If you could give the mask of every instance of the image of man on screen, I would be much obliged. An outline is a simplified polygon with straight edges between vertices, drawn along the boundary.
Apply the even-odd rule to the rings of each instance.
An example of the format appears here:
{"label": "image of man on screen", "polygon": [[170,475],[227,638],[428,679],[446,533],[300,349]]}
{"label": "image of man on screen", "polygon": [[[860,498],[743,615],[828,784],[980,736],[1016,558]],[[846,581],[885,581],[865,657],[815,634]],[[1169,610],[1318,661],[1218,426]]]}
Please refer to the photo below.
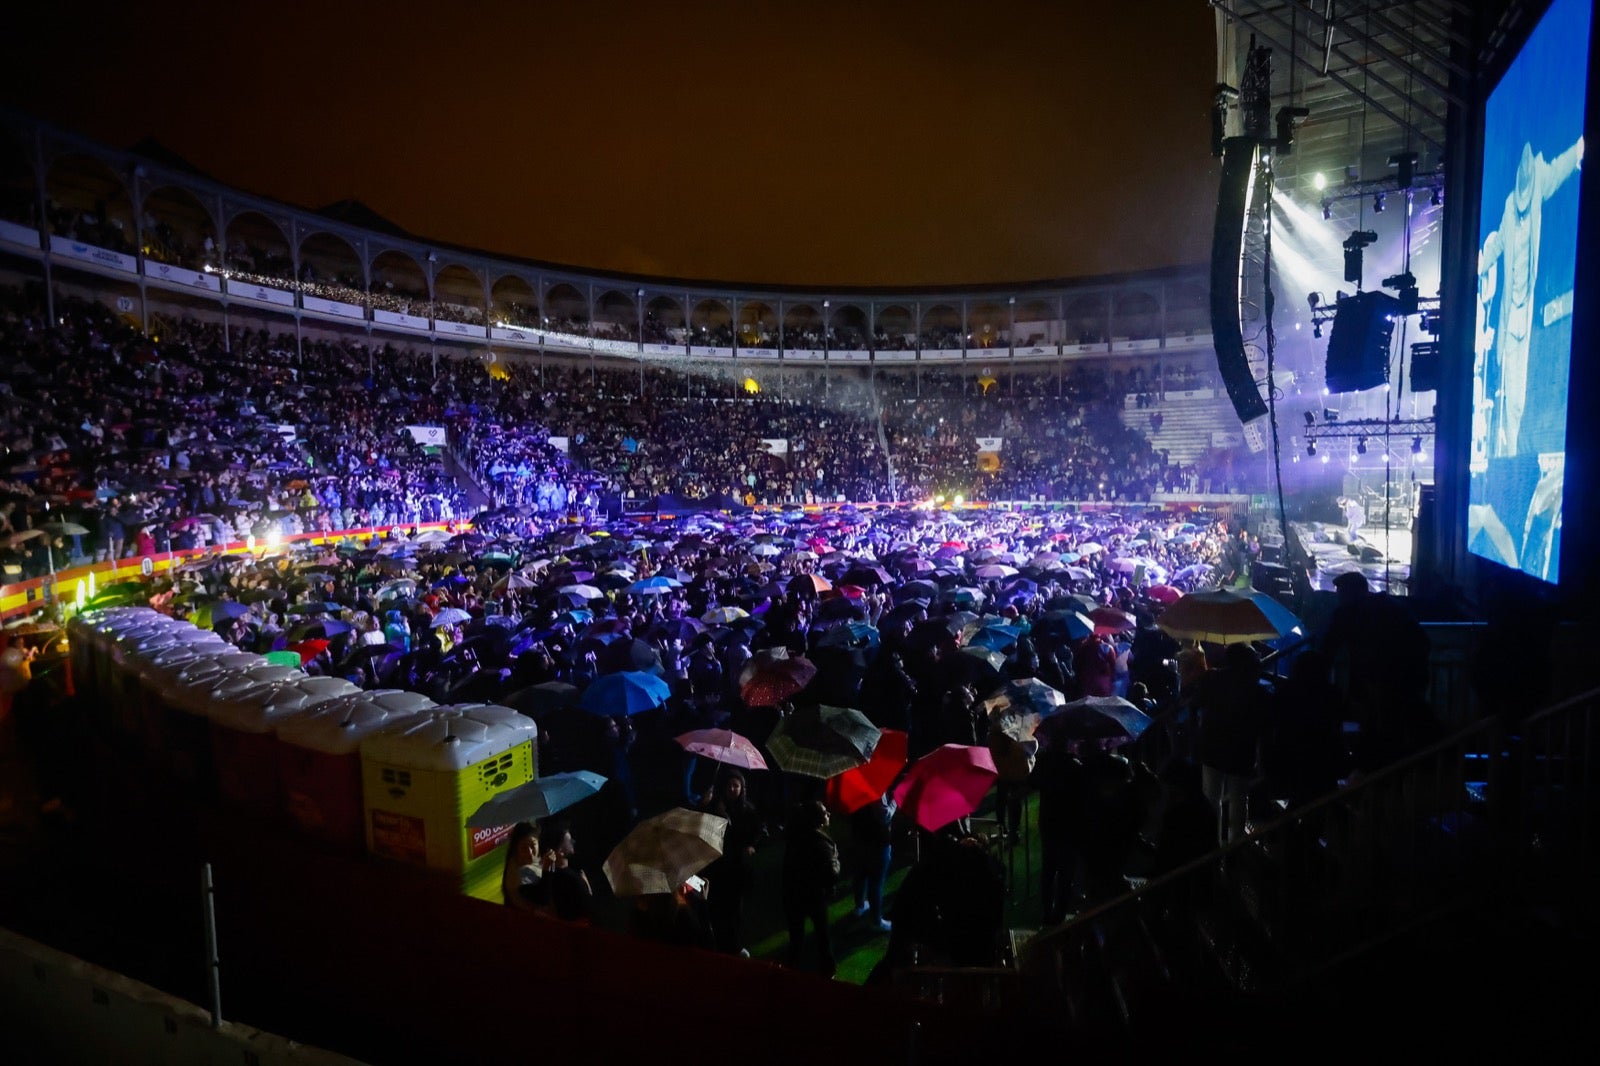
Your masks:
{"label": "image of man on screen", "polygon": [[[1536,324],[1536,286],[1544,203],[1581,167],[1584,145],[1582,137],[1549,162],[1524,142],[1512,191],[1507,195],[1499,226],[1485,237],[1479,256],[1480,300],[1486,304],[1499,292],[1498,315],[1491,315],[1489,306],[1481,306],[1478,364],[1488,376],[1498,368],[1498,380],[1483,382],[1491,428],[1488,451],[1491,457],[1519,455],[1519,435],[1527,398],[1530,344]],[[1491,349],[1499,358],[1487,358]]]}

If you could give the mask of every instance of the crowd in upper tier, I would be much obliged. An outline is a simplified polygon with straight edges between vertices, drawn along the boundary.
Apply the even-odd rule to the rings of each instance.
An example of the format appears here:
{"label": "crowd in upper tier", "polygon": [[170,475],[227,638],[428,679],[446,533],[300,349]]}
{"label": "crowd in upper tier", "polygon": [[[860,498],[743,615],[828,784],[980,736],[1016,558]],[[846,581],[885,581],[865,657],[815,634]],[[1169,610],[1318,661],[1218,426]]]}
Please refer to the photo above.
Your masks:
{"label": "crowd in upper tier", "polygon": [[[506,358],[497,363],[327,334],[315,338],[157,315],[147,334],[101,303],[62,297],[49,324],[40,291],[0,293],[0,412],[6,456],[0,484],[0,561],[12,581],[90,558],[150,553],[255,537],[463,518],[488,507],[547,514],[647,509],[662,498],[742,505],[963,498],[969,500],[1142,500],[1159,491],[1240,491],[1247,486],[1224,462],[1174,463],[1120,417],[1130,395],[1144,399],[1158,386],[1153,372],[1077,366],[1067,370],[893,373],[879,369],[763,369],[761,382],[713,364]],[[999,438],[998,451],[982,456],[978,438]],[[443,436],[413,435],[409,426],[435,427]],[[1176,366],[1167,381],[1188,383]]]}

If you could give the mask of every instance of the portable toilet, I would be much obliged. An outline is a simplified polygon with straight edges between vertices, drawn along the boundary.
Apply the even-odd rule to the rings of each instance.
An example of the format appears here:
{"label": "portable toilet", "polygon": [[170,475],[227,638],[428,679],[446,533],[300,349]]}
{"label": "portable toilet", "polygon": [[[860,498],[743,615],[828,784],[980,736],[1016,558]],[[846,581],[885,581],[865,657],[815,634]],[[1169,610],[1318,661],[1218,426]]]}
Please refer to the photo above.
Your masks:
{"label": "portable toilet", "polygon": [[109,726],[113,720],[114,697],[116,674],[125,655],[127,647],[140,640],[164,632],[170,620],[152,611],[151,616],[107,628],[94,637],[89,666],[93,697],[92,712],[97,725]]}
{"label": "portable toilet", "polygon": [[149,607],[120,607],[89,610],[76,616],[68,623],[69,661],[75,689],[79,694],[95,701],[99,696],[97,672],[101,656],[109,654],[109,645],[117,632],[150,622],[159,614]]}
{"label": "portable toilet", "polygon": [[204,749],[209,759],[209,721],[206,715],[210,691],[222,678],[265,665],[265,661],[257,654],[230,649],[219,654],[198,658],[179,667],[155,695],[154,716],[158,722],[154,728],[160,737],[160,748],[156,760],[157,765],[180,777],[189,776],[194,762],[192,755],[180,757],[178,753]]}
{"label": "portable toilet", "polygon": [[162,649],[145,659],[138,672],[138,730],[146,756],[155,762],[161,759],[164,747],[161,694],[185,667],[203,660],[213,660],[234,650],[217,635],[208,631],[195,629],[185,634],[181,642]]}
{"label": "portable toilet", "polygon": [[441,871],[458,878],[464,894],[499,902],[503,857],[499,852],[514,827],[467,828],[464,821],[493,795],[533,780],[536,728],[532,720],[509,708],[485,704],[444,706],[406,718],[365,738],[360,744],[368,851],[375,855]]}
{"label": "portable toilet", "polygon": [[165,651],[184,647],[195,630],[183,623],[175,622],[132,640],[119,642],[116,649],[110,690],[104,697],[110,708],[110,722],[117,735],[125,739],[136,741],[140,738],[143,695],[140,685],[141,672],[151,659]]}
{"label": "portable toilet", "polygon": [[286,718],[277,724],[278,760],[283,805],[291,822],[309,836],[357,853],[365,847],[362,774],[359,746],[366,737],[406,716],[436,708],[438,704],[422,694],[396,689],[366,691],[321,703],[304,714]]}
{"label": "portable toilet", "polygon": [[329,677],[300,677],[284,683],[266,682],[214,702],[208,712],[213,761],[220,796],[263,818],[273,818],[281,811],[277,753],[276,726],[280,721],[303,713],[326,701],[361,693],[358,687],[345,679]]}
{"label": "portable toilet", "polygon": [[179,779],[208,792],[215,783],[209,720],[210,709],[217,704],[237,697],[260,685],[278,687],[302,675],[288,668],[263,664],[206,677],[174,694],[170,713],[165,716],[165,738],[172,770]]}

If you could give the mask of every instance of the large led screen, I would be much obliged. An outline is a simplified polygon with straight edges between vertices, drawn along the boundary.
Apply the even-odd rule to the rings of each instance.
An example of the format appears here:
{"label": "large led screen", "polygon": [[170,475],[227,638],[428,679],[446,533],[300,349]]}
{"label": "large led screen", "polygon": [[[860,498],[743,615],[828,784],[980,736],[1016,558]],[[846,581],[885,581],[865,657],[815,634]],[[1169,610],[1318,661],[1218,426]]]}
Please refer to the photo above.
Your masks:
{"label": "large led screen", "polygon": [[1592,0],[1554,0],[1488,99],[1485,116],[1479,246],[1467,547],[1472,553],[1554,584],[1559,578],[1577,235]]}

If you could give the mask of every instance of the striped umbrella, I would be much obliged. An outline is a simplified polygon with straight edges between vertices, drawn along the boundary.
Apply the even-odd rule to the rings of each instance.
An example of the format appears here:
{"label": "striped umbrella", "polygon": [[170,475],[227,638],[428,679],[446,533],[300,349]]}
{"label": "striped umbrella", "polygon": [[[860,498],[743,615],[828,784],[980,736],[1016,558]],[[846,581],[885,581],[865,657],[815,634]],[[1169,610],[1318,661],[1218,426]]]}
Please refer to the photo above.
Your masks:
{"label": "striped umbrella", "polygon": [[866,763],[879,742],[882,732],[859,712],[853,709],[823,705],[818,707],[803,708],[780,721],[768,738],[767,746],[774,760],[781,769],[802,775],[826,779]]}
{"label": "striped umbrella", "polygon": [[680,885],[721,856],[728,819],[679,807],[640,822],[617,846],[604,862],[604,869],[615,896],[624,897],[674,893]]}

